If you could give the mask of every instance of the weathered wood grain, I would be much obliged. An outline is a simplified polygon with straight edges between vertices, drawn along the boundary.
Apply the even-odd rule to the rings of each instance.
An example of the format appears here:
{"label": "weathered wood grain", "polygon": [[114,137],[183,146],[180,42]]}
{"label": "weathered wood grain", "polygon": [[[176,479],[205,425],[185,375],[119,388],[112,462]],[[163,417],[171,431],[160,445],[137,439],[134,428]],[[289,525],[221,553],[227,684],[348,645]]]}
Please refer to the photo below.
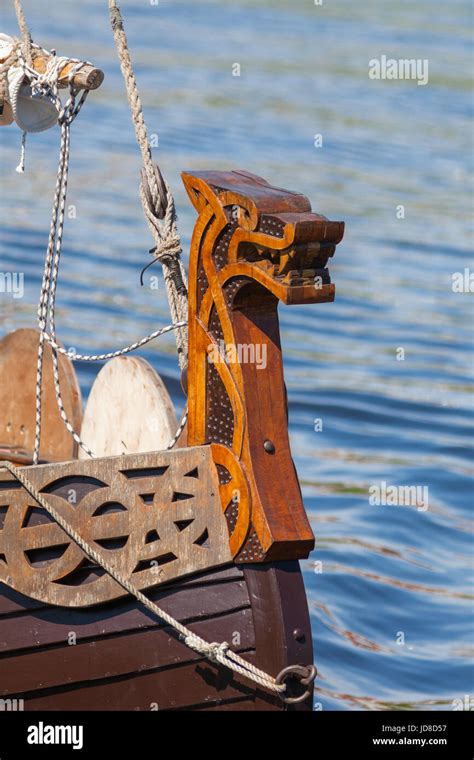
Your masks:
{"label": "weathered wood grain", "polygon": [[[84,414],[81,436],[96,457],[103,457],[161,450],[166,449],[176,432],[178,424],[171,399],[161,378],[151,365],[141,357],[131,356],[120,356],[106,363],[97,376],[90,392]],[[87,459],[88,455],[80,448],[79,459]]]}
{"label": "weathered wood grain", "polygon": [[[0,620],[0,659],[4,654],[54,645],[67,645],[69,632],[73,631],[78,642],[118,633],[123,634],[147,628],[157,628],[163,625],[157,617],[132,601],[122,601],[96,608],[78,609],[67,608],[61,609],[50,607],[32,613],[19,619],[15,615]],[[197,590],[191,586],[182,588],[178,586],[165,592],[149,592],[148,596],[167,612],[181,621],[192,621],[211,615],[219,615],[248,606],[248,595],[244,581],[229,583],[225,588],[212,586]]]}
{"label": "weathered wood grain", "polygon": [[[35,440],[35,400],[37,357],[39,338],[39,331],[31,329],[21,329],[9,334],[0,341],[0,440],[1,458],[15,460],[21,464],[31,464]],[[48,461],[67,461],[75,458],[77,454],[77,446],[64,425],[57,407],[53,378],[52,355],[50,347],[45,345],[42,388],[42,431],[40,453],[42,459]],[[69,420],[76,430],[80,430],[82,418],[82,404],[80,390],[72,363],[67,357],[60,355],[59,360],[60,381],[64,407]]]}
{"label": "weathered wood grain", "polygon": [[[183,449],[25,468],[23,471],[33,485],[81,537],[99,553],[102,559],[141,591],[192,573],[226,564],[231,560],[226,521],[222,513],[217,475],[212,459],[210,447]],[[23,488],[17,488],[17,482],[9,472],[1,477],[2,510],[7,510],[0,525],[0,580],[26,595],[48,604],[74,606],[90,606],[122,597],[127,593],[110,575],[102,571],[88,576],[84,569],[85,553],[35,501]],[[14,486],[11,491],[6,490],[9,482]]]}

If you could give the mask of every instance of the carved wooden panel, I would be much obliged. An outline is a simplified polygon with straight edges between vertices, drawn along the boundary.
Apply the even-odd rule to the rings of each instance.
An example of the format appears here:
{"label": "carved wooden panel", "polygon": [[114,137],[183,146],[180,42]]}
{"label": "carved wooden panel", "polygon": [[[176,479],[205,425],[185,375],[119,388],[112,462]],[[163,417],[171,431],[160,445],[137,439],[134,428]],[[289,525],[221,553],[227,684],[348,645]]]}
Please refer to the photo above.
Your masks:
{"label": "carved wooden panel", "polygon": [[[142,591],[185,575],[224,564],[231,560],[227,524],[222,511],[217,474],[208,445],[193,448],[30,467],[23,470],[34,486],[73,528],[117,570]],[[97,604],[124,596],[126,592],[108,575],[86,557],[83,552],[7,471],[0,471],[0,580],[24,594],[46,603],[73,607]]]}

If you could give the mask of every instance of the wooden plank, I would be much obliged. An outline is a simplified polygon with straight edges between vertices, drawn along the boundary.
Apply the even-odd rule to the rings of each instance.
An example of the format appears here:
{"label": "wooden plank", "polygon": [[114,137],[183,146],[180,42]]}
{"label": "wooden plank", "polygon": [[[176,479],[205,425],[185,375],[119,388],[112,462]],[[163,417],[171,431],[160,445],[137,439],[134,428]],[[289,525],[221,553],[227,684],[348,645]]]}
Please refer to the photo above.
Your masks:
{"label": "wooden plank", "polygon": [[[220,583],[224,584],[232,582],[236,580],[243,580],[244,576],[241,567],[234,565],[231,565],[211,571],[205,571],[180,579],[178,586],[174,581],[170,584],[164,584],[159,588],[166,589],[178,590],[184,587],[203,587]],[[20,613],[27,611],[44,609],[48,606],[34,599],[27,597],[0,583],[0,626],[2,616]]]}
{"label": "wooden plank", "polygon": [[[287,666],[296,664],[309,665],[313,664],[312,634],[306,597],[301,572],[297,561],[255,565],[247,567],[244,572],[251,600],[255,624],[256,648],[258,655],[256,665],[266,672],[276,675]],[[312,710],[312,701],[313,687],[311,686],[309,696],[304,702],[291,706],[290,710],[303,711]],[[266,703],[259,707],[257,694],[257,709],[266,709]]]}
{"label": "wooden plank", "polygon": [[[21,471],[32,485],[72,528],[100,555],[102,560],[141,591],[197,572],[226,565],[231,559],[227,525],[221,506],[217,474],[209,446],[69,462],[25,468]],[[48,604],[72,607],[90,606],[124,597],[128,593],[106,571],[86,578],[83,566],[86,555],[42,508],[38,506],[25,488],[6,489],[7,479],[2,479],[2,524],[0,531],[0,580],[24,594]]]}
{"label": "wooden plank", "polygon": [[[218,701],[222,702],[244,698],[253,698],[255,691],[255,684],[205,660],[153,673],[138,674],[130,678],[124,677],[108,683],[92,684],[81,689],[63,690],[30,699],[25,703],[25,710],[85,711],[100,710],[147,711],[155,709],[165,711],[191,708],[195,705],[215,705]],[[270,710],[283,710],[284,706],[282,702],[262,690],[261,701]],[[255,658],[253,653],[247,652],[245,658],[252,662]]]}
{"label": "wooden plank", "polygon": [[26,611],[30,611],[42,609],[48,607],[45,604],[34,599],[27,597],[0,583],[0,621],[1,621],[2,616],[23,613]]}
{"label": "wooden plank", "polygon": [[255,711],[255,703],[253,697],[244,697],[246,698],[230,699],[226,701],[222,700],[201,705],[196,705],[190,706],[186,709],[192,709],[193,711],[208,712],[225,712],[229,711],[234,712],[251,711]]}
{"label": "wooden plank", "polygon": [[[97,680],[143,672],[182,664],[203,658],[170,634],[170,628],[166,628],[132,632],[124,636],[105,637],[73,645],[63,644],[63,647],[16,655],[0,661],[0,696],[22,694],[25,699],[31,698],[33,692],[59,686],[87,684]],[[189,624],[192,631],[209,641],[238,641],[235,651],[253,649],[255,644],[252,614],[250,608]]]}
{"label": "wooden plank", "polygon": [[[75,632],[78,642],[90,638],[96,639],[101,636],[128,632],[139,629],[160,627],[161,623],[152,613],[140,607],[135,602],[121,601],[110,605],[77,610],[69,608],[59,609],[50,607],[19,617],[8,617],[0,621],[0,658],[6,654],[39,647],[66,643],[70,633]],[[163,591],[155,591],[148,595],[167,612],[181,621],[196,620],[240,609],[249,606],[249,599],[246,586],[242,580],[228,585],[208,586],[199,594],[194,587]]]}

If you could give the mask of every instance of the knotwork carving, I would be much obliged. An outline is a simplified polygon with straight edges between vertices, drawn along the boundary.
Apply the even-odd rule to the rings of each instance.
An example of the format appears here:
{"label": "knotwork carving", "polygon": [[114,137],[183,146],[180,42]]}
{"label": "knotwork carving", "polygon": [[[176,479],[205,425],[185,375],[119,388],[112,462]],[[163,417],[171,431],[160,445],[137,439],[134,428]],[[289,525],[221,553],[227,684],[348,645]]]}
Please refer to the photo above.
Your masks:
{"label": "knotwork carving", "polygon": [[[217,475],[209,446],[190,449],[116,457],[27,468],[25,473],[36,488],[73,528],[141,591],[194,572],[223,564],[231,560],[225,519],[222,513]],[[50,604],[70,606],[86,606],[111,600],[124,595],[124,590],[110,577],[87,559],[83,552],[18,483],[8,473],[0,476],[0,580],[24,594]]]}

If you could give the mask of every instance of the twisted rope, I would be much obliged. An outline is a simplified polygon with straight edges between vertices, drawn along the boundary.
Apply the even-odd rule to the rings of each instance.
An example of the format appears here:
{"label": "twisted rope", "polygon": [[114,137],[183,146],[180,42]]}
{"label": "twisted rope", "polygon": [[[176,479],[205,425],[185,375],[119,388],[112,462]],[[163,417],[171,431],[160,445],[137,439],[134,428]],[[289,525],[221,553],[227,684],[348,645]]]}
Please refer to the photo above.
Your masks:
{"label": "twisted rope", "polygon": [[124,589],[155,615],[175,630],[186,646],[214,662],[222,665],[246,678],[279,695],[283,694],[286,689],[285,684],[278,684],[274,678],[250,663],[232,650],[227,642],[207,642],[166,612],[147,597],[119,572],[90,544],[85,540],[37,490],[23,471],[7,461],[2,464],[25,489],[29,494],[55,521],[62,529],[82,550],[88,558],[102,568]]}
{"label": "twisted rope", "polygon": [[[57,179],[47,251],[38,311],[40,334],[38,354],[36,394],[36,430],[33,463],[38,464],[41,433],[41,395],[45,342],[49,343],[52,350],[55,392],[61,417],[76,442],[92,457],[93,454],[76,433],[67,417],[61,395],[58,358],[59,352],[76,360],[101,361],[130,352],[169,330],[176,330],[179,362],[183,369],[187,360],[187,336],[185,331],[187,311],[187,296],[185,272],[181,259],[182,248],[177,229],[177,218],[173,197],[158,168],[153,162],[137,86],[120,11],[115,0],[109,0],[111,21],[126,86],[138,143],[140,147],[144,164],[140,192],[145,215],[156,243],[155,258],[162,263],[173,323],[118,351],[100,355],[78,355],[64,350],[56,341],[55,302],[61,255],[68,181],[70,141],[70,127],[80,110],[88,94],[86,89],[77,105],[72,79],[77,70],[75,66],[69,76],[70,97],[62,109],[56,87],[63,60],[55,57],[43,75],[38,75],[32,68],[32,41],[20,0],[14,0],[23,43],[23,55],[16,45],[13,53],[38,89],[52,93],[58,106],[61,140]],[[2,464],[90,559],[105,570],[117,583],[160,619],[176,630],[185,645],[212,661],[218,663],[282,697],[286,689],[285,684],[278,684],[276,679],[253,665],[231,650],[228,643],[207,642],[156,605],[125,578],[85,540],[35,488],[24,472],[8,461]],[[187,408],[175,436],[167,448],[173,448],[187,423]],[[5,69],[0,69],[0,104],[3,93]]]}
{"label": "twisted rope", "polygon": [[23,53],[26,61],[29,66],[32,66],[32,39],[31,35],[22,6],[21,0],[14,0],[14,5],[18,23],[21,34],[22,40]]}
{"label": "twisted rope", "polygon": [[[181,259],[182,247],[177,228],[177,216],[173,197],[168,184],[164,181],[158,168],[153,162],[152,153],[137,84],[120,9],[116,0],[108,0],[111,25],[124,79],[137,141],[140,149],[144,166],[140,186],[140,195],[146,219],[155,242],[155,248],[151,251],[162,266],[171,316],[174,323],[186,321],[188,308],[185,270]],[[182,370],[186,366],[188,350],[187,331],[183,328],[176,331],[176,339],[179,364]]]}
{"label": "twisted rope", "polygon": [[0,112],[3,113],[3,109],[8,89],[8,71],[11,66],[15,64],[18,60],[19,41],[15,39],[12,50],[8,57],[0,64]]}

